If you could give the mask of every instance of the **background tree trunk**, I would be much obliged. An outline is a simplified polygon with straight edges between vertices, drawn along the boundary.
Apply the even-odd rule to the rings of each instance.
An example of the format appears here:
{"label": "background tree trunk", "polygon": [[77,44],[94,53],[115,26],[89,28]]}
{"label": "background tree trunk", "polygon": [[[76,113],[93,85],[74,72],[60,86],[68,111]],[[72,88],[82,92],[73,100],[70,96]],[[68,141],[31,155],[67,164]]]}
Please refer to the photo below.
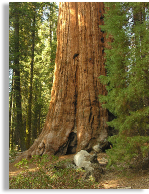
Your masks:
{"label": "background tree trunk", "polygon": [[15,75],[14,82],[15,100],[16,104],[16,127],[14,136],[15,142],[15,144],[19,146],[19,150],[21,148],[23,151],[25,141],[24,140],[24,133],[22,127],[22,112],[21,99],[21,95],[20,78],[20,73],[19,52],[19,18],[19,5],[18,3],[14,3],[14,9],[17,14],[15,15],[14,28],[14,62],[14,71]]}
{"label": "background tree trunk", "polygon": [[99,2],[75,3],[64,2],[66,3],[60,3],[59,8],[59,16],[57,34],[57,48],[53,86],[51,94],[51,100],[49,109],[44,127],[39,137],[35,141],[33,145],[24,153],[29,156],[36,154],[41,155],[46,153],[55,154],[66,154],[70,143],[70,134],[77,133],[77,151],[84,149],[90,151],[95,144],[100,141],[105,139],[108,135],[107,131],[108,111],[102,108],[98,98],[99,94],[106,94],[106,88],[99,81],[98,76],[106,74],[104,63],[104,48],[105,44],[104,40],[105,36],[104,32],[100,30],[99,25],[103,24],[104,3]]}
{"label": "background tree trunk", "polygon": [[31,57],[30,75],[29,91],[28,104],[27,116],[26,129],[26,147],[28,148],[30,147],[31,135],[31,125],[32,113],[31,108],[32,110],[32,90],[33,86],[32,88],[33,84],[33,74],[34,58],[35,42],[35,14],[33,17],[33,22],[32,37],[32,42]]}

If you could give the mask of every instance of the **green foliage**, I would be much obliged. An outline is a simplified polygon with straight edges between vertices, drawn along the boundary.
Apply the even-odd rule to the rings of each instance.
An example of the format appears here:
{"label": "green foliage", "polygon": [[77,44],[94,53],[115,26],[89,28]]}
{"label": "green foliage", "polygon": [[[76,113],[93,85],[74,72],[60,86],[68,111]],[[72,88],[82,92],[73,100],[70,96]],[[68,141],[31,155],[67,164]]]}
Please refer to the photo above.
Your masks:
{"label": "green foliage", "polygon": [[[25,158],[17,164],[15,165],[22,169],[26,169],[25,171],[23,171],[18,175],[11,178],[10,179],[9,184],[9,188],[12,189],[97,189],[99,185],[95,182],[93,178],[86,180],[83,179],[82,176],[84,172],[82,169],[63,168],[59,168],[70,161],[66,160],[55,162],[58,158],[54,156],[53,156],[52,160],[52,164],[48,164],[48,156],[46,155],[41,156],[33,156],[33,158],[29,161],[28,162]],[[29,163],[35,163],[37,168],[33,171],[26,170]],[[57,169],[55,167],[56,165]]]}
{"label": "green foliage", "polygon": [[101,83],[105,84],[108,92],[107,96],[100,96],[100,101],[104,103],[103,107],[107,108],[115,117],[115,119],[107,124],[119,131],[118,135],[114,136],[108,139],[113,143],[113,149],[107,152],[111,157],[109,165],[118,160],[129,162],[132,158],[140,155],[140,152],[145,158],[146,152],[146,147],[142,144],[148,142],[149,130],[149,68],[148,64],[149,58],[149,24],[148,20],[149,14],[148,3],[139,2],[137,3],[119,2],[121,3],[105,3],[106,8],[106,12],[104,20],[105,25],[102,27],[107,34],[107,41],[109,38],[109,47],[105,49],[106,57],[106,62],[107,76],[100,76]]}
{"label": "green foliage", "polygon": [[20,168],[25,170],[29,168],[28,166],[28,162],[29,163],[27,159],[22,159],[19,163],[15,164],[15,167]]}
{"label": "green foliage", "polygon": [[109,156],[108,166],[107,167],[115,166],[117,168],[125,168],[130,166],[130,165],[135,167],[136,163],[139,162],[141,163],[143,160],[144,157],[145,159],[148,155],[149,147],[149,137],[141,136],[125,137],[127,136],[118,135],[120,136],[113,136],[109,138],[109,141],[112,142],[113,146],[114,147],[110,150],[107,150],[107,153]]}

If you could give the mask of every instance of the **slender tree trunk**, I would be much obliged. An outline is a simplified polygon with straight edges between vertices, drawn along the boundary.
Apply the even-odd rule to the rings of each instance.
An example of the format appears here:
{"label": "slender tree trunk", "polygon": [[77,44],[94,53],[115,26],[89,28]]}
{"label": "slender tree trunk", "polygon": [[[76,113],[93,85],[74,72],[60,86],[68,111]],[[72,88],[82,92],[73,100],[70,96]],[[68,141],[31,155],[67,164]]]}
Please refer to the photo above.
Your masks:
{"label": "slender tree trunk", "polygon": [[[37,130],[37,135],[39,136],[42,130],[41,129],[41,111],[42,113],[41,107],[41,103],[40,106],[37,108],[39,108],[38,111],[38,117]],[[40,81],[39,86],[39,98],[41,99],[42,86]]]}
{"label": "slender tree trunk", "polygon": [[13,80],[12,82],[12,87],[10,95],[9,93],[10,98],[9,103],[9,147],[12,151],[13,147],[13,140],[14,142],[13,135],[13,121],[12,117],[13,113]]}
{"label": "slender tree trunk", "polygon": [[107,110],[103,109],[97,95],[102,94],[106,94],[106,88],[99,81],[98,76],[106,74],[104,63],[103,51],[105,44],[105,35],[98,26],[103,24],[104,4],[100,2],[74,3],[64,2],[66,3],[60,3],[59,8],[59,16],[57,34],[57,49],[55,65],[55,71],[50,105],[45,124],[43,129],[39,137],[24,155],[30,156],[36,154],[41,155],[46,153],[53,154],[66,154],[70,143],[70,136],[73,132],[77,134],[77,151],[84,149],[90,151],[94,145],[108,137],[106,120],[108,122],[108,114]]}
{"label": "slender tree trunk", "polygon": [[33,24],[32,39],[32,52],[31,59],[30,74],[30,81],[29,90],[28,105],[27,115],[26,130],[26,144],[27,150],[30,146],[31,140],[31,127],[32,115],[31,111],[32,107],[32,87],[33,77],[33,73],[34,57],[35,41],[35,16],[34,14]]}
{"label": "slender tree trunk", "polygon": [[16,15],[15,13],[14,30],[15,34],[14,39],[14,49],[15,47],[14,56],[14,67],[15,65],[14,71],[15,75],[14,82],[15,100],[16,104],[16,122],[15,137],[15,141],[18,146],[22,149],[24,144],[24,135],[22,127],[22,113],[21,100],[21,96],[20,79],[20,72],[19,55],[19,5],[18,3],[14,3],[15,7]]}
{"label": "slender tree trunk", "polygon": [[35,95],[34,100],[35,104],[34,105],[34,111],[33,120],[32,124],[33,122],[32,131],[32,140],[35,140],[37,137],[38,128],[39,116],[38,118],[39,113],[40,105],[39,105],[37,96],[39,96],[39,90],[38,86],[39,88],[38,80],[35,80]]}

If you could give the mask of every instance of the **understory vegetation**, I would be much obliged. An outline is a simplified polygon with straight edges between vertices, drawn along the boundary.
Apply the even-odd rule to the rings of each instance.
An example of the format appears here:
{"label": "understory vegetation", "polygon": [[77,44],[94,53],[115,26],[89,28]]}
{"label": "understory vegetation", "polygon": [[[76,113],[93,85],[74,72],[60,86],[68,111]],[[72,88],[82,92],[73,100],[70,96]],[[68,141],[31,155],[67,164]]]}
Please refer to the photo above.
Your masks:
{"label": "understory vegetation", "polygon": [[[42,157],[40,156],[33,156],[31,160],[23,159],[18,163],[15,166],[19,168],[21,171],[18,175],[11,177],[10,176],[9,184],[9,188],[12,189],[97,189],[99,184],[95,182],[94,178],[92,176],[88,179],[84,179],[83,176],[85,171],[81,169],[75,169],[68,166],[69,167],[64,167],[65,163],[66,164],[71,162],[69,160],[57,161],[58,157],[54,156],[52,156],[51,162],[49,165],[49,160],[47,155],[43,155]],[[33,164],[34,162],[35,166],[32,170],[29,170],[29,164]]]}

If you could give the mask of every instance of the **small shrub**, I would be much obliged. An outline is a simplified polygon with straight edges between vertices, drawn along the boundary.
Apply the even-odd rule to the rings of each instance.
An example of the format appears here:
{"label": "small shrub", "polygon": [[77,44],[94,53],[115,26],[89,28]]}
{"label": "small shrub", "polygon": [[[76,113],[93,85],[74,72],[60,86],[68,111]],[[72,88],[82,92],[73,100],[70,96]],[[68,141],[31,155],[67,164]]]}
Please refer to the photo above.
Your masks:
{"label": "small shrub", "polygon": [[19,168],[25,170],[23,169],[28,169],[29,168],[28,163],[29,165],[29,161],[26,159],[22,159],[21,161],[16,164],[15,163],[15,167]]}
{"label": "small shrub", "polygon": [[117,136],[113,136],[109,138],[109,141],[112,142],[113,146],[113,148],[109,150],[107,150],[107,153],[109,157],[108,167],[112,166],[112,165],[116,167],[117,169],[129,167],[138,168],[138,164],[142,162],[144,158],[145,158],[148,156],[149,148],[149,137],[141,136],[125,137]]}

